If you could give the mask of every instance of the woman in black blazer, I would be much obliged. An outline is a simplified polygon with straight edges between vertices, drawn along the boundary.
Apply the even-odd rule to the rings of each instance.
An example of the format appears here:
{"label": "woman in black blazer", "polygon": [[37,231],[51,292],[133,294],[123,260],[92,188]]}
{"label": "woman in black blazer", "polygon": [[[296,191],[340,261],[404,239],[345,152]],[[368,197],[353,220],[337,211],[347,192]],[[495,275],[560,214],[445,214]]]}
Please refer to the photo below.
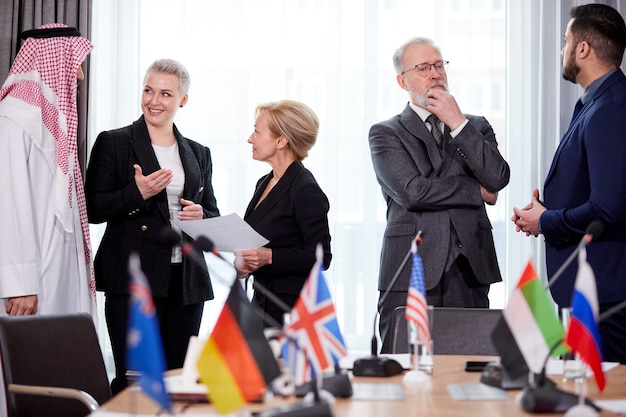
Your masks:
{"label": "woman in black blazer", "polygon": [[[255,128],[248,141],[252,146],[253,159],[271,164],[272,171],[257,182],[256,189],[247,209],[244,218],[255,230],[270,241],[265,247],[236,252],[235,265],[241,277],[253,276],[255,280],[269,290],[291,308],[294,304],[315,261],[315,249],[319,242],[323,248],[323,268],[328,269],[331,260],[330,237],[327,215],[330,203],[313,176],[301,163],[315,143],[319,127],[318,118],[310,108],[301,102],[284,100],[257,106]],[[282,324],[285,311],[255,289],[253,301],[257,304],[278,323]]]}
{"label": "woman in black blazer", "polygon": [[182,136],[174,124],[175,113],[186,104],[190,80],[187,70],[177,61],[162,59],[154,62],[146,72],[141,102],[143,116],[129,126],[100,133],[91,152],[85,187],[90,223],[108,223],[94,262],[97,289],[105,292],[105,312],[116,368],[116,376],[111,385],[114,394],[126,386],[126,342],[128,322],[129,278],[127,266],[129,254],[134,251],[140,255],[142,268],[149,281],[158,317],[168,368],[182,368],[190,336],[198,334],[204,301],[214,298],[207,270],[183,257],[179,246],[172,247],[162,242],[163,231],[171,227],[170,219],[190,220],[219,216],[211,181],[212,163],[209,149]]}

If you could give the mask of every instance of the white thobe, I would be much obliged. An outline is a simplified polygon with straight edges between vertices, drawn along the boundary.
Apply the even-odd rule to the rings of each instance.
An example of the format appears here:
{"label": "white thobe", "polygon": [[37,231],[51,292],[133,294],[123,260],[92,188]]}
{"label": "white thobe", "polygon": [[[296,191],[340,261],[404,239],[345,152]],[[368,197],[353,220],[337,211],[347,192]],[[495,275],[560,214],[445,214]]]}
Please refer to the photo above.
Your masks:
{"label": "white thobe", "polygon": [[[0,116],[0,194],[3,198],[0,207],[0,315],[6,315],[6,302],[8,297],[37,294],[38,298],[38,314],[55,314],[82,312],[96,314],[94,300],[89,284],[92,266],[86,263],[75,185],[71,190],[73,230],[66,231],[55,215],[54,198],[55,182],[54,175],[40,150],[35,146],[27,133],[11,119]],[[69,160],[69,172],[73,171],[73,162]]]}

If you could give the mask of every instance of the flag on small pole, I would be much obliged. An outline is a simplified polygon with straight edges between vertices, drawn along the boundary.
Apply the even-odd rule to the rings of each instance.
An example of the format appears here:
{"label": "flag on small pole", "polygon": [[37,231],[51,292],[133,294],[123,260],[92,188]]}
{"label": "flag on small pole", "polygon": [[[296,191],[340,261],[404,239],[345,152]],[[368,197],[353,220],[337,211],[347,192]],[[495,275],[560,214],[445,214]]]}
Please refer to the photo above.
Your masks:
{"label": "flag on small pole", "polygon": [[130,287],[129,324],[127,338],[127,365],[129,369],[140,372],[139,383],[142,390],[166,410],[171,411],[170,405],[163,378],[163,373],[166,369],[166,363],[152,296],[148,281],[142,270],[139,255],[133,252],[129,256],[128,267],[130,278]]}
{"label": "flag on small pole", "polygon": [[430,329],[428,311],[428,307],[425,295],[423,264],[421,257],[417,252],[417,244],[414,238],[411,244],[412,257],[412,269],[406,305],[406,311],[405,315],[406,319],[412,322],[417,326],[418,332],[418,337],[420,342],[431,355]]}
{"label": "flag on small pole", "polygon": [[578,353],[582,359],[593,371],[598,390],[603,391],[605,384],[605,378],[602,366],[602,351],[598,325],[599,309],[595,276],[591,267],[586,259],[586,249],[579,251],[579,264],[571,306],[572,310],[570,320],[565,339],[565,343],[571,348],[573,353]]}
{"label": "flag on small pole", "polygon": [[546,290],[538,278],[537,273],[530,259],[509,299],[507,307],[503,311],[503,316],[497,323],[491,336],[494,346],[500,355],[502,363],[511,377],[516,378],[523,372],[529,370],[535,374],[541,373],[545,362],[549,356],[557,356],[565,353],[569,350],[562,344],[564,334],[564,330]]}
{"label": "flag on small pole", "polygon": [[239,281],[235,279],[223,308],[211,334],[198,359],[197,367],[201,382],[207,386],[209,398],[220,414],[226,414],[236,411],[248,402],[261,399],[268,384],[281,373],[264,333],[261,320],[250,304]]}
{"label": "flag on small pole", "polygon": [[[283,344],[282,351],[285,362],[295,367],[290,369],[294,376],[294,382],[298,384],[305,383],[306,379],[319,374],[337,364],[341,358],[347,355],[347,351],[337,320],[333,302],[321,269],[323,253],[322,245],[318,244],[316,250],[316,261],[291,312],[291,322],[286,326],[285,331],[288,336],[282,339]],[[298,346],[293,346],[294,341]]]}

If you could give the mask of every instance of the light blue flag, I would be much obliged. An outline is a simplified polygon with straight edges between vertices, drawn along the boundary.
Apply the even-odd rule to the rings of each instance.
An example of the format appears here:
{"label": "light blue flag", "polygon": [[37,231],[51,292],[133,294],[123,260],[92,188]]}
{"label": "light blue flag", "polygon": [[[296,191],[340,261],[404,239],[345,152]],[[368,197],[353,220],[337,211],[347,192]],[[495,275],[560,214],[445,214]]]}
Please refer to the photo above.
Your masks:
{"label": "light blue flag", "polygon": [[164,353],[151,292],[147,279],[141,268],[139,255],[135,253],[130,254],[128,266],[130,277],[130,288],[129,323],[127,338],[127,366],[131,370],[140,372],[139,383],[143,391],[165,409],[171,411],[168,395],[166,391],[163,376],[166,366]]}

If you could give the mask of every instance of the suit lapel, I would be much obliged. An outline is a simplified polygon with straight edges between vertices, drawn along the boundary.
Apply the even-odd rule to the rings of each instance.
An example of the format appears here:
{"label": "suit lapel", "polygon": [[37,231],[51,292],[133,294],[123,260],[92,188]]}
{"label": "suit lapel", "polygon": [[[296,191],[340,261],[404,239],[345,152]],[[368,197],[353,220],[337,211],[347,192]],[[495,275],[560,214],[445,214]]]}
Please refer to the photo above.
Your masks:
{"label": "suit lapel", "polygon": [[250,203],[246,212],[246,220],[251,224],[255,224],[274,208],[275,206],[290,189],[297,176],[304,168],[301,162],[295,160],[288,168],[282,177],[261,203],[256,206],[262,194],[266,187],[268,182],[274,176],[271,174],[266,175],[260,182]]}
{"label": "suit lapel", "polygon": [[588,100],[588,101],[576,116],[575,120],[571,122],[569,128],[563,136],[556,150],[548,173],[544,182],[544,186],[548,182],[552,175],[555,167],[564,147],[572,137],[574,132],[579,124],[583,121],[586,115],[596,103],[600,96],[610,88],[614,84],[622,80],[625,77],[621,71],[617,71],[616,73],[610,76],[598,87],[592,98]]}
{"label": "suit lapel", "polygon": [[202,182],[202,177],[203,173],[196,156],[187,142],[174,125],[174,131],[178,144],[181,161],[185,174],[185,182],[182,197],[189,200],[194,200],[199,192]]}
{"label": "suit lapel", "polygon": [[[133,123],[133,134],[131,140],[131,146],[137,158],[138,163],[141,167],[144,176],[148,175],[160,169],[159,164],[152,146],[143,115],[141,118]],[[159,213],[169,222],[169,214],[166,191],[163,191],[151,198],[155,202]]]}
{"label": "suit lapel", "polygon": [[[423,121],[411,107],[407,104],[404,110],[400,116],[400,122],[413,137],[400,137],[407,149],[416,150],[416,141],[421,141],[427,149],[428,155],[435,173],[439,175],[441,171],[443,162],[442,156],[440,151],[436,145],[434,140],[430,132]],[[448,131],[444,131],[444,137],[447,141],[446,133],[449,137],[449,129],[445,128]]]}
{"label": "suit lapel", "polygon": [[556,150],[549,170],[545,180],[544,184],[548,182],[559,159],[563,148],[572,136],[574,131],[583,119],[588,110],[591,108],[595,101],[595,98],[585,104],[576,117],[576,119],[570,123],[569,127],[565,134],[562,138]]}

